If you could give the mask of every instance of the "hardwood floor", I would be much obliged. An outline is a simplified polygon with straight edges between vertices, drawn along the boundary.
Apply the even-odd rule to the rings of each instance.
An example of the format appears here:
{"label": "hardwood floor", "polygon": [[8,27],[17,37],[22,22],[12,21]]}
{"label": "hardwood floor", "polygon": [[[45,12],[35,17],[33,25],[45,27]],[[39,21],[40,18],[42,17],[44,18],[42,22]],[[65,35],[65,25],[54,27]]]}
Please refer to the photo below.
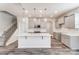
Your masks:
{"label": "hardwood floor", "polygon": [[[31,48],[21,49],[17,48],[18,44],[18,41],[16,41],[13,43],[5,47],[0,47],[0,55],[75,55],[73,54],[78,55],[79,55],[79,50],[72,50],[67,47],[57,40],[56,39],[52,39],[52,43],[51,44],[52,48]],[[17,39],[15,36],[17,35],[13,35],[13,39]],[[11,39],[12,39],[12,38],[11,37]]]}
{"label": "hardwood floor", "polygon": [[[1,48],[3,49],[0,48],[0,54],[3,55],[65,55],[63,54],[69,55],[74,53],[71,53],[71,50],[66,47],[61,44],[63,43],[56,41],[58,40],[52,39],[52,48],[47,49],[49,48],[31,48],[21,49],[17,48],[18,44],[17,45],[18,42],[17,41],[13,43],[6,47]],[[78,53],[78,52],[77,51],[77,53]]]}

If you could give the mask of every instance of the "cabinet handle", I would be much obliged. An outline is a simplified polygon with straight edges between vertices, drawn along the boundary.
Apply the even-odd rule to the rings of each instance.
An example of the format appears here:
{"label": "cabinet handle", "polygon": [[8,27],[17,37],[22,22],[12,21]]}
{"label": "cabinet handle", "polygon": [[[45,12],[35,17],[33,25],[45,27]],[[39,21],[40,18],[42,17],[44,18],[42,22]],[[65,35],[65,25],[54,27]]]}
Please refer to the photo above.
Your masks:
{"label": "cabinet handle", "polygon": [[27,36],[25,36],[25,39],[27,39]]}
{"label": "cabinet handle", "polygon": [[43,41],[43,37],[42,35],[42,39]]}

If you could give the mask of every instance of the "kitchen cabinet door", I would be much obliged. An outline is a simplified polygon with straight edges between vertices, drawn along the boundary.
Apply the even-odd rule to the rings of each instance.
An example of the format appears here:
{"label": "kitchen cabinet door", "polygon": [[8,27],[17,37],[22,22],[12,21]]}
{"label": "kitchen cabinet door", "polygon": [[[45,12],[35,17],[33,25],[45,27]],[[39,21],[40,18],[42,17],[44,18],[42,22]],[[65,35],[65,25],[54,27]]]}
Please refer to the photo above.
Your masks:
{"label": "kitchen cabinet door", "polygon": [[37,37],[39,36],[36,37],[32,36],[30,37],[25,37],[27,38],[23,37],[20,37],[19,41],[18,42],[18,48],[51,48],[51,44],[50,37],[41,36]]}
{"label": "kitchen cabinet door", "polygon": [[65,17],[65,24],[64,24],[66,28],[73,29],[75,28],[75,16],[74,15],[70,15],[70,16]]}

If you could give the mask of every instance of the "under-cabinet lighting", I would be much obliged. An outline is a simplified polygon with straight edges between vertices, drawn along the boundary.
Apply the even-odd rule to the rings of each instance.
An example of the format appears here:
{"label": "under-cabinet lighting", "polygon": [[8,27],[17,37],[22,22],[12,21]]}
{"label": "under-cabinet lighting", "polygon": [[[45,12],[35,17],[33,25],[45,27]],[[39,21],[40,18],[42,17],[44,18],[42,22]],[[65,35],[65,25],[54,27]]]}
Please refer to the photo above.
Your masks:
{"label": "under-cabinet lighting", "polygon": [[44,21],[47,22],[47,18],[45,18]]}

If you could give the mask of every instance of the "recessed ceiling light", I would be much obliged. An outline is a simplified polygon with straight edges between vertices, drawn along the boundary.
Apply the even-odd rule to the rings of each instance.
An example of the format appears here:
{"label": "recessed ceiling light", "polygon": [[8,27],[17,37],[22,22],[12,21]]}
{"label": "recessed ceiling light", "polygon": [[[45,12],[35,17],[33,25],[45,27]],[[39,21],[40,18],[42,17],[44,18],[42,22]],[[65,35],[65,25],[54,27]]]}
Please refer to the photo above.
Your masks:
{"label": "recessed ceiling light", "polygon": [[33,20],[36,21],[38,19],[34,18]]}
{"label": "recessed ceiling light", "polygon": [[47,18],[44,18],[44,21],[47,22]]}
{"label": "recessed ceiling light", "polygon": [[38,11],[41,13],[44,11],[40,10]]}
{"label": "recessed ceiling light", "polygon": [[25,10],[25,13],[28,13],[28,10]]}
{"label": "recessed ceiling light", "polygon": [[56,10],[55,10],[54,14],[55,12],[55,14],[59,12]]}

